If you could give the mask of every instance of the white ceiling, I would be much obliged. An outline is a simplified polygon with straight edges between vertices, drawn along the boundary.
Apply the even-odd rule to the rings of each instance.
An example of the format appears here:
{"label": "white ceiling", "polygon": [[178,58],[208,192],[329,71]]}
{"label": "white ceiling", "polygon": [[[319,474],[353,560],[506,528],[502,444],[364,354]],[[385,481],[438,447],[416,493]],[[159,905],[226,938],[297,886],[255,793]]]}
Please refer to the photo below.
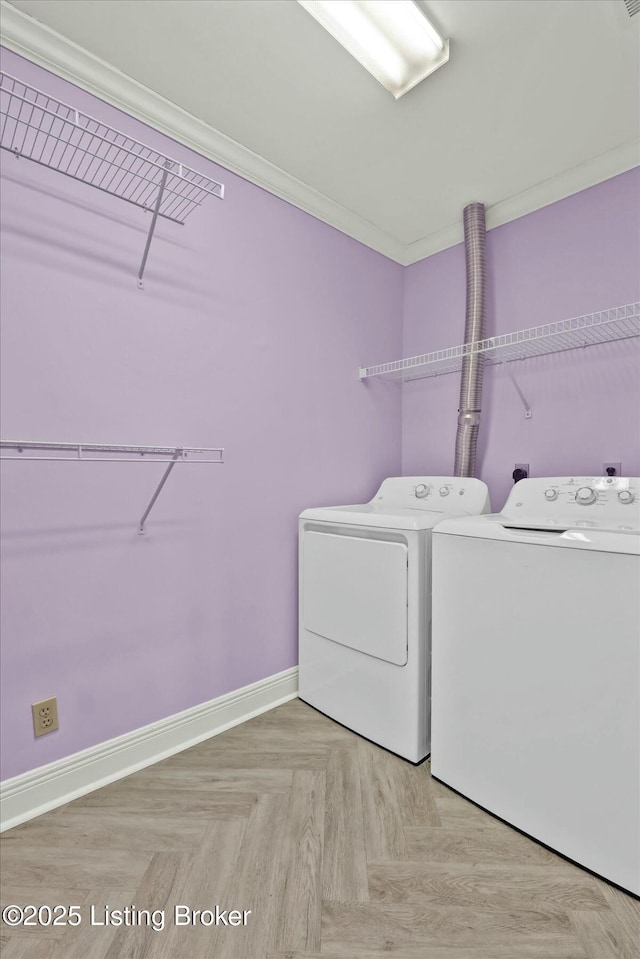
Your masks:
{"label": "white ceiling", "polygon": [[[295,0],[12,0],[12,7],[45,25],[49,52],[69,40],[223,135],[208,150],[209,155],[404,263],[459,240],[461,209],[472,200],[488,204],[490,227],[639,163],[639,15],[629,19],[623,0],[425,0],[420,3],[451,42],[450,62],[396,102]],[[54,54],[42,55],[42,39],[16,43],[18,15],[3,5],[7,45],[30,56],[29,42],[38,47],[40,62],[57,64]],[[18,26],[30,36],[43,29],[21,17]],[[76,80],[93,90],[88,68],[76,71]]]}

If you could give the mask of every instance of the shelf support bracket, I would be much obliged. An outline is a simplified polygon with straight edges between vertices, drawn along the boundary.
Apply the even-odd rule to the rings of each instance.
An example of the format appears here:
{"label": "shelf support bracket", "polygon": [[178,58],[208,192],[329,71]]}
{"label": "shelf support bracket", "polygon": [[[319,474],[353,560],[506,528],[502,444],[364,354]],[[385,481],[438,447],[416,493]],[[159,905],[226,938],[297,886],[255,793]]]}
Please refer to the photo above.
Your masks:
{"label": "shelf support bracket", "polygon": [[530,406],[513,374],[510,371],[510,378],[517,393],[524,407],[525,411],[524,416],[528,419],[532,418],[532,411]]}
{"label": "shelf support bracket", "polygon": [[166,161],[162,176],[150,226],[140,267],[138,272],[137,283],[138,289],[144,289],[143,276],[150,247],[154,232],[162,200],[171,163],[170,161]]}
{"label": "shelf support bracket", "polygon": [[174,452],[172,460],[167,467],[146,509],[139,522],[139,526],[138,531],[139,535],[143,535],[145,531],[144,526],[147,519],[172,470],[178,460],[182,457],[183,451],[179,447]]}

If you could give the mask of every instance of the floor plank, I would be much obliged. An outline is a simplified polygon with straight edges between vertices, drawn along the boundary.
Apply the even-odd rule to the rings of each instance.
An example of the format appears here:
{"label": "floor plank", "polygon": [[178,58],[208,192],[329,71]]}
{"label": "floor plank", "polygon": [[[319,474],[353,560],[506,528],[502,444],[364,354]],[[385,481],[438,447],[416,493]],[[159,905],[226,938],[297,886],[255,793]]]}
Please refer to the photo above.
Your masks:
{"label": "floor plank", "polygon": [[625,937],[629,942],[638,944],[637,954],[640,955],[640,900],[631,897],[623,892],[618,888],[600,880],[592,879],[604,898],[615,919],[616,928],[620,929],[620,935]]}
{"label": "floor plank", "polygon": [[364,739],[358,743],[359,766],[364,832],[367,859],[407,859],[407,847],[401,812],[403,797],[398,789],[397,767],[403,762],[399,758],[381,750]]}
{"label": "floor plank", "polygon": [[43,847],[37,844],[7,842],[10,832],[2,837],[0,866],[4,879],[5,896],[13,885],[42,887],[61,886],[74,890],[104,886],[115,887],[136,885],[149,865],[149,853],[144,851],[114,850],[103,850],[97,855],[92,848],[84,849],[73,846]]}
{"label": "floor plank", "polygon": [[640,954],[640,938],[637,934],[637,930],[633,933],[625,923],[621,923],[613,911],[581,911],[575,910],[570,913],[570,919],[577,935],[589,959],[637,959]]}
{"label": "floor plank", "polygon": [[424,827],[406,827],[408,858],[419,861],[466,862],[504,862],[511,863],[513,867],[538,864],[552,866],[556,864],[561,865],[562,861],[553,853],[507,826],[499,823],[480,828],[443,826],[438,828]]}
{"label": "floor plank", "polygon": [[272,738],[265,749],[264,744],[246,745],[239,744],[235,746],[225,745],[224,749],[212,749],[206,752],[200,749],[196,757],[189,757],[188,752],[172,757],[172,769],[186,768],[193,770],[203,767],[210,769],[237,770],[259,768],[265,770],[282,768],[284,758],[288,769],[319,769],[324,771],[326,765],[327,751],[326,747],[309,745],[305,748],[290,748],[284,740],[280,749],[273,749],[274,743]]}
{"label": "floor plank", "polygon": [[364,825],[357,743],[350,749],[339,748],[329,754],[326,772],[326,794],[322,889],[322,899],[327,900],[368,901],[368,893]]}
{"label": "floor plank", "polygon": [[189,818],[208,822],[213,819],[246,819],[258,797],[258,793],[225,791],[221,795],[217,789],[169,789],[144,792],[121,781],[76,800],[64,808],[76,811],[82,809],[92,810],[97,815],[101,809],[106,813],[113,810],[125,817],[130,814],[150,814],[172,818],[184,815],[185,809],[189,811]]}
{"label": "floor plank", "polygon": [[429,764],[425,762],[417,766],[406,763],[398,759],[394,773],[394,778],[398,793],[399,813],[404,826],[441,826],[441,816],[434,793]]}
{"label": "floor plank", "polygon": [[369,862],[368,867],[370,899],[377,902],[440,905],[501,911],[521,908],[525,902],[529,909],[564,913],[569,910],[600,910],[608,908],[603,893],[597,889],[588,875],[580,879],[560,874],[555,870],[550,874],[546,867],[534,866],[516,871],[504,865],[484,864],[465,865],[448,862]]}
{"label": "floor plank", "polygon": [[123,911],[135,903],[135,889],[119,888],[111,889],[96,888],[88,890],[82,909],[82,924],[68,928],[63,939],[58,944],[52,959],[104,959],[118,928],[106,924],[107,916],[112,915],[115,910]]}
{"label": "floor plank", "polygon": [[281,854],[281,871],[284,876],[282,901],[279,911],[275,944],[280,949],[297,949],[304,952],[320,950],[321,941],[321,913],[322,853],[324,841],[325,774],[318,772],[296,771],[293,777],[292,791],[287,812],[287,827]]}
{"label": "floor plank", "polygon": [[233,864],[233,869],[228,882],[225,907],[242,913],[249,912],[247,923],[233,928],[220,926],[210,930],[207,946],[218,959],[256,959],[266,954],[266,949],[274,947],[279,927],[279,909],[283,900],[286,876],[280,866],[281,856],[287,824],[288,797],[280,795],[265,795],[259,801],[247,821],[242,844]]}
{"label": "floor plank", "polygon": [[62,959],[55,940],[47,940],[32,938],[28,940],[12,938],[7,938],[2,944],[1,953],[2,959]]}
{"label": "floor plank", "polygon": [[44,817],[11,830],[4,840],[4,849],[10,850],[23,844],[36,845],[41,849],[87,847],[97,851],[118,849],[150,851],[194,849],[201,841],[207,823],[183,815],[188,809],[186,803],[181,817],[169,818],[158,815],[151,817],[145,812],[131,812],[126,816],[120,811],[103,811],[98,817],[93,809],[67,807],[63,814],[48,819]]}
{"label": "floor plank", "polygon": [[493,825],[497,826],[501,825],[500,820],[490,815],[476,805],[460,796],[453,793],[446,798],[441,796],[435,799],[435,805],[437,809],[441,826],[447,826],[474,827],[479,826],[487,828]]}
{"label": "floor plank", "polygon": [[499,945],[510,945],[516,954],[521,943],[539,936],[548,937],[552,934],[568,937],[573,932],[567,914],[548,911],[537,911],[525,909],[499,911],[472,909],[450,909],[428,906],[369,903],[326,903],[323,914],[322,937],[323,949],[351,944],[352,951],[359,946],[383,952],[418,944],[454,947],[476,947],[480,937],[486,950]]}
{"label": "floor plank", "polygon": [[391,938],[386,938],[377,949],[358,947],[355,951],[352,943],[335,943],[321,952],[312,954],[296,952],[269,953],[265,959],[383,959],[388,956],[394,959],[589,959],[573,936],[550,936],[539,936],[519,942],[516,953],[512,945],[491,945],[489,950],[485,944],[466,946],[457,945],[453,946],[423,942],[399,945]]}
{"label": "floor plank", "polygon": [[221,792],[282,793],[288,794],[292,780],[292,770],[280,767],[275,769],[250,768],[242,769],[212,769],[205,765],[204,767],[184,768],[173,766],[167,769],[150,767],[137,773],[128,779],[129,787],[133,790],[158,790],[164,792],[168,790],[208,790]]}

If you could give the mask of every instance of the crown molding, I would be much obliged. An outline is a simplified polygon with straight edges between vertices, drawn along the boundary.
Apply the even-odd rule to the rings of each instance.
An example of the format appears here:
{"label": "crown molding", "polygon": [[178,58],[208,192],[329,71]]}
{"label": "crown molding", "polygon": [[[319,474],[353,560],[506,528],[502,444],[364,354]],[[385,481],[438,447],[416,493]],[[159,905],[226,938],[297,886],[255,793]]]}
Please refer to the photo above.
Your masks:
{"label": "crown molding", "polygon": [[[84,49],[11,5],[7,0],[0,0],[2,42],[5,47],[105,101],[258,186],[402,265],[406,266],[463,242],[462,221],[406,245],[362,217],[299,180]],[[640,140],[632,140],[512,196],[487,207],[487,226],[490,230],[622,173],[640,164]]]}
{"label": "crown molding", "polygon": [[38,21],[20,11],[5,0],[0,1],[0,39],[5,47],[105,101],[231,171],[395,261],[400,263],[403,253],[403,244],[368,221],[294,177],[240,144]]}
{"label": "crown molding", "polygon": [[[610,151],[592,158],[498,203],[486,206],[486,230],[491,230],[600,183],[640,165],[640,139],[634,139]],[[462,218],[459,223],[405,246],[402,264],[407,266],[464,241]]]}

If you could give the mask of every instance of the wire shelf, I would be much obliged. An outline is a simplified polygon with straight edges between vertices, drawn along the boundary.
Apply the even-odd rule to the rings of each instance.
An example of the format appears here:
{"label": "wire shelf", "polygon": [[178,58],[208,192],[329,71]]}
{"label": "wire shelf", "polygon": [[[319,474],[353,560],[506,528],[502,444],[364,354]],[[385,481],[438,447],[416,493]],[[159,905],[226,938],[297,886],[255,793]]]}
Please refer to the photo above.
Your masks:
{"label": "wire shelf", "polygon": [[157,485],[149,502],[138,523],[138,534],[144,534],[146,521],[172,470],[177,464],[223,464],[224,448],[204,448],[93,444],[56,442],[18,441],[0,441],[0,450],[8,450],[12,453],[0,455],[0,460],[78,462],[149,462],[167,464],[162,477]]}
{"label": "wire shelf", "polygon": [[[156,215],[181,224],[209,196],[224,198],[224,186],[84,113],[5,73],[0,73],[0,148],[50,168],[149,211],[154,211],[160,194],[162,198]],[[167,180],[162,187],[164,174]]]}
{"label": "wire shelf", "polygon": [[394,361],[360,369],[360,379],[384,375],[389,378],[407,380],[422,377],[454,372],[461,369],[463,357],[474,352],[470,343],[465,345],[449,348],[405,359]]}
{"label": "wire shelf", "polygon": [[464,356],[476,354],[483,357],[486,365],[508,362],[634,337],[640,336],[640,301],[631,304],[486,339],[473,344],[468,344],[378,365],[360,368],[360,379],[378,376],[405,381],[461,371]]}
{"label": "wire shelf", "polygon": [[99,462],[172,462],[178,453],[177,461],[188,463],[222,463],[224,450],[220,448],[204,448],[121,445],[26,441],[0,441],[0,450],[14,451],[9,455],[0,453],[0,460],[12,459]]}

